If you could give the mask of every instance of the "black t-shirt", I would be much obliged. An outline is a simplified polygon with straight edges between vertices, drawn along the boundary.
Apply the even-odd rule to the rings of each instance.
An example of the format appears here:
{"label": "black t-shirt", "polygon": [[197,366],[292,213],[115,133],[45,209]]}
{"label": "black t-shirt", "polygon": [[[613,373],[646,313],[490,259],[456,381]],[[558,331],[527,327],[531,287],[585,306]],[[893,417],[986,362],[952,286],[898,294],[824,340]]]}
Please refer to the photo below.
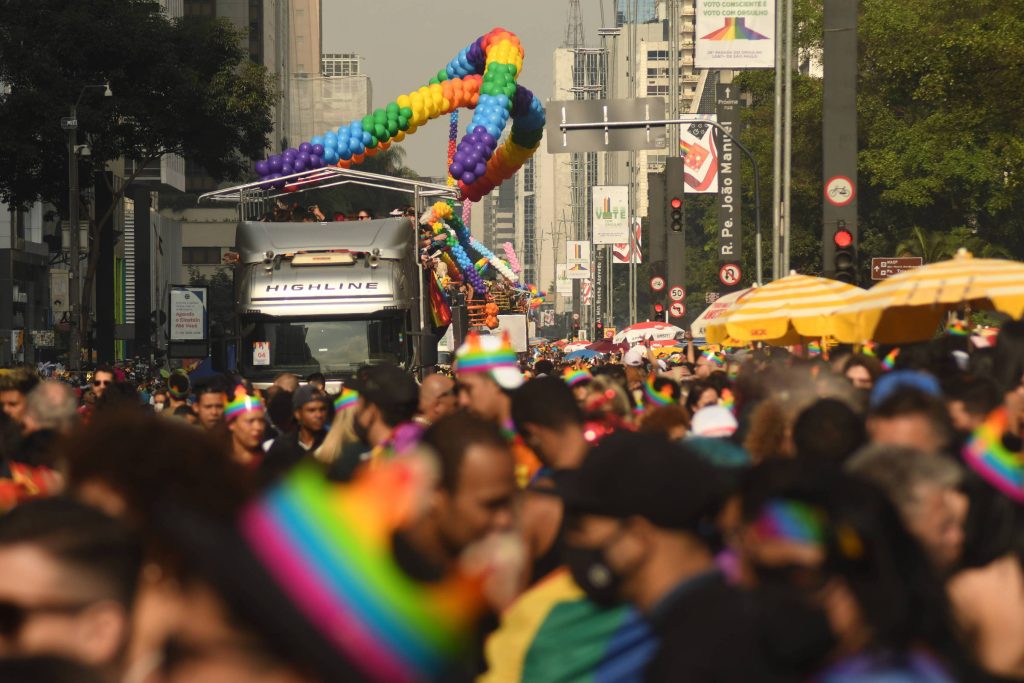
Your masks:
{"label": "black t-shirt", "polygon": [[660,642],[659,648],[648,667],[644,679],[649,683],[744,683],[767,682],[776,683],[789,680],[772,671],[758,645],[753,626],[752,605],[747,594],[727,584],[720,572],[713,571],[685,581],[657,605],[649,616]]}

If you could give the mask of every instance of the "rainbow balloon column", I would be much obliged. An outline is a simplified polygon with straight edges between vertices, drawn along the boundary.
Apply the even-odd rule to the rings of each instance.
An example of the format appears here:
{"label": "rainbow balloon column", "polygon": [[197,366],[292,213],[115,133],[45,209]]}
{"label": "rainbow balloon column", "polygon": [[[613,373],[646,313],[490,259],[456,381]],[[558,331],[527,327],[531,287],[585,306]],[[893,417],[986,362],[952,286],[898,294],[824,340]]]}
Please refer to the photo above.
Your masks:
{"label": "rainbow balloon column", "polygon": [[[523,65],[524,52],[517,36],[503,29],[495,28],[463,49],[428,84],[398,98],[360,120],[348,123],[256,164],[256,173],[277,188],[285,187],[282,176],[327,165],[347,167],[388,148],[392,141],[399,142],[430,120],[464,107],[475,110],[467,132],[453,152],[449,170],[465,198],[475,202],[517,171],[538,147],[543,133],[545,114],[541,102],[531,91],[516,82]],[[512,122],[511,132],[499,146],[498,140],[510,118]]]}
{"label": "rainbow balloon column", "polygon": [[[482,296],[488,292],[480,273],[489,265],[503,277],[513,283],[519,279],[506,262],[497,257],[492,251],[472,237],[469,231],[456,214],[452,206],[445,202],[438,202],[433,205],[431,223],[435,236],[447,231],[448,236],[446,243],[452,254],[454,262],[465,280],[470,283],[476,293]],[[469,256],[470,252],[476,253],[480,258],[476,264]]]}

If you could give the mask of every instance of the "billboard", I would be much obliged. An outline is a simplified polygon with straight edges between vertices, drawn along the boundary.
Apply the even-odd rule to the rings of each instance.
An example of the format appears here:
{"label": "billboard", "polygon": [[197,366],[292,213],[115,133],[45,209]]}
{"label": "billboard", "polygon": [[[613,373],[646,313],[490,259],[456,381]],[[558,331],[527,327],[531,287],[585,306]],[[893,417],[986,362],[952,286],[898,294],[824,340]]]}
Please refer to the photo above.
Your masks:
{"label": "billboard", "polygon": [[[719,188],[718,177],[720,163],[718,146],[713,126],[698,121],[680,128],[680,150],[684,160],[685,193],[718,193]],[[693,115],[709,121],[717,122],[717,117],[711,113],[706,115]]]}
{"label": "billboard", "polygon": [[208,332],[207,307],[207,287],[172,285],[170,292],[170,323],[169,340],[173,342],[178,341],[206,341]]}
{"label": "billboard", "polygon": [[775,39],[775,0],[696,0],[695,30],[696,36],[694,66],[703,69],[757,69],[774,67]]}
{"label": "billboard", "polygon": [[629,207],[627,186],[593,186],[592,191],[593,221],[593,243],[598,245],[623,243],[628,241]]}
{"label": "billboard", "polygon": [[556,293],[560,295],[571,296],[573,291],[572,282],[568,277],[566,264],[556,264]]}
{"label": "billboard", "polygon": [[592,276],[591,261],[591,245],[589,241],[567,241],[567,277],[570,279],[587,279]]}

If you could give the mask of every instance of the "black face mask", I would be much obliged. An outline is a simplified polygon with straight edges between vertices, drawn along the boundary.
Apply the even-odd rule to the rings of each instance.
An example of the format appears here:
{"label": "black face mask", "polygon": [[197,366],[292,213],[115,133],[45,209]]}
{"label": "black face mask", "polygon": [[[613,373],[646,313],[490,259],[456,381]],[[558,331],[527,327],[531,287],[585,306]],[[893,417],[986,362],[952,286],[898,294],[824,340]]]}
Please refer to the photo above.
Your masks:
{"label": "black face mask", "polygon": [[812,602],[807,592],[784,581],[776,574],[776,570],[758,567],[755,571],[761,583],[754,591],[755,601],[755,622],[760,641],[767,657],[784,670],[796,673],[806,673],[817,669],[825,658],[835,647],[836,641],[825,611]]}
{"label": "black face mask", "polygon": [[599,605],[609,607],[619,604],[622,600],[619,593],[623,579],[607,562],[605,556],[605,548],[616,540],[617,536],[602,547],[593,548],[565,546],[563,550],[563,558],[574,579],[590,600]]}

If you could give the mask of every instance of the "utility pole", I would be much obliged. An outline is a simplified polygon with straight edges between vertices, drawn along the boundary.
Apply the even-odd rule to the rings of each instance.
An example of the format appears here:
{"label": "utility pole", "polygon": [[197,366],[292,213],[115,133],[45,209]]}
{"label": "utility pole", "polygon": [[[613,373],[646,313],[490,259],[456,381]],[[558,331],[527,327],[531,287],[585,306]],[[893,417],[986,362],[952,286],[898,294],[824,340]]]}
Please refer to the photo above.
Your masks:
{"label": "utility pole", "polygon": [[80,312],[81,308],[80,275],[79,183],[78,173],[77,126],[77,103],[70,106],[70,121],[68,127],[69,182],[69,258],[70,262],[69,303],[71,326],[69,349],[70,370],[77,371],[81,369],[81,354],[82,342]]}

